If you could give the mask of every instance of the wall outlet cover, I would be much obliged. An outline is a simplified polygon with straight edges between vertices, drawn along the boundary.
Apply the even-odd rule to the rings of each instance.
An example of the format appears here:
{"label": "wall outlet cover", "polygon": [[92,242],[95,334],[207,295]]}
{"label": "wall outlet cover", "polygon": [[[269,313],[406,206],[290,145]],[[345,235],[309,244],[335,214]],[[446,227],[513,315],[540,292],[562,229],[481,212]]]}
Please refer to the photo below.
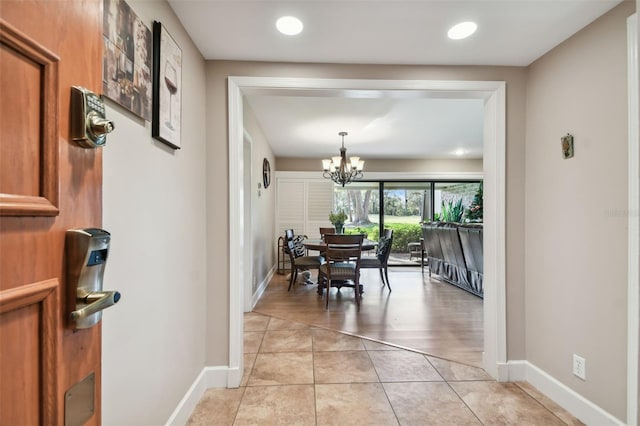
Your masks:
{"label": "wall outlet cover", "polygon": [[579,356],[575,354],[573,354],[573,374],[579,378],[583,380],[586,380],[586,361],[584,358]]}

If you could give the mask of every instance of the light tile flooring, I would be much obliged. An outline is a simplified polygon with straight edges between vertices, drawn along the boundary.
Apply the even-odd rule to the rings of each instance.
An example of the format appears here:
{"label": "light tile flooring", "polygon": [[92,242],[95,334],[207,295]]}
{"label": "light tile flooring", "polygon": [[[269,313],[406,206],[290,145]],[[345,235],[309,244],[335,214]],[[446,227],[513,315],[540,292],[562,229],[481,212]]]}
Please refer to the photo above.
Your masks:
{"label": "light tile flooring", "polygon": [[499,383],[494,381],[481,369],[329,330],[255,313],[245,314],[244,373],[241,385],[238,389],[208,389],[189,419],[188,425],[478,425],[577,425],[581,423],[526,383]]}

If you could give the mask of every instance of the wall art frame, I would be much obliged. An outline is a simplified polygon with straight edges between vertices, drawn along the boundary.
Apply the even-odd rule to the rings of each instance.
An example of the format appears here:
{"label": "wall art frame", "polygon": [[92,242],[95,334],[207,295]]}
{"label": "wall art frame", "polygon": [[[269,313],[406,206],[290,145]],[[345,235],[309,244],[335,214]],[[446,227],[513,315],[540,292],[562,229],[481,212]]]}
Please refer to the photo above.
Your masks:
{"label": "wall art frame", "polygon": [[181,99],[182,87],[182,50],[162,24],[154,20],[153,27],[153,107],[152,136],[157,139],[175,149],[181,149],[181,110],[182,103]]}
{"label": "wall art frame", "polygon": [[566,134],[568,135],[561,137],[561,141],[562,153],[563,159],[568,159],[573,157],[574,155],[574,140],[573,135],[572,135],[568,133]]}
{"label": "wall art frame", "polygon": [[103,95],[139,117],[151,122],[152,98],[152,35],[151,31],[124,0],[104,0],[103,29],[103,42],[104,46],[103,65]]}

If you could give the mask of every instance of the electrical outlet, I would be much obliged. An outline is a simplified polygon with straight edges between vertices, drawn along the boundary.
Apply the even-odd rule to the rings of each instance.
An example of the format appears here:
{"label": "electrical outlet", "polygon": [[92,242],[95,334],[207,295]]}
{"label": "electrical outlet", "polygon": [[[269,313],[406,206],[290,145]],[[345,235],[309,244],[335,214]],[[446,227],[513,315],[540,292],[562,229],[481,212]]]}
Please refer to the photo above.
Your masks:
{"label": "electrical outlet", "polygon": [[573,354],[573,374],[579,378],[583,380],[586,380],[586,360],[583,358],[575,354]]}

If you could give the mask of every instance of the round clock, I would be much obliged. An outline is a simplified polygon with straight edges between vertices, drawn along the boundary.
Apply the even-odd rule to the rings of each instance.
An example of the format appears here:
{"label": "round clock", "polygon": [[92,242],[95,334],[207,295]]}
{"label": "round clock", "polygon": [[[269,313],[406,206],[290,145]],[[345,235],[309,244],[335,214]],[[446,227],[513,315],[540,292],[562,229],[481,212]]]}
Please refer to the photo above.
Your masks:
{"label": "round clock", "polygon": [[270,180],[271,176],[270,165],[268,159],[264,158],[263,163],[263,185],[265,189],[270,185]]}

